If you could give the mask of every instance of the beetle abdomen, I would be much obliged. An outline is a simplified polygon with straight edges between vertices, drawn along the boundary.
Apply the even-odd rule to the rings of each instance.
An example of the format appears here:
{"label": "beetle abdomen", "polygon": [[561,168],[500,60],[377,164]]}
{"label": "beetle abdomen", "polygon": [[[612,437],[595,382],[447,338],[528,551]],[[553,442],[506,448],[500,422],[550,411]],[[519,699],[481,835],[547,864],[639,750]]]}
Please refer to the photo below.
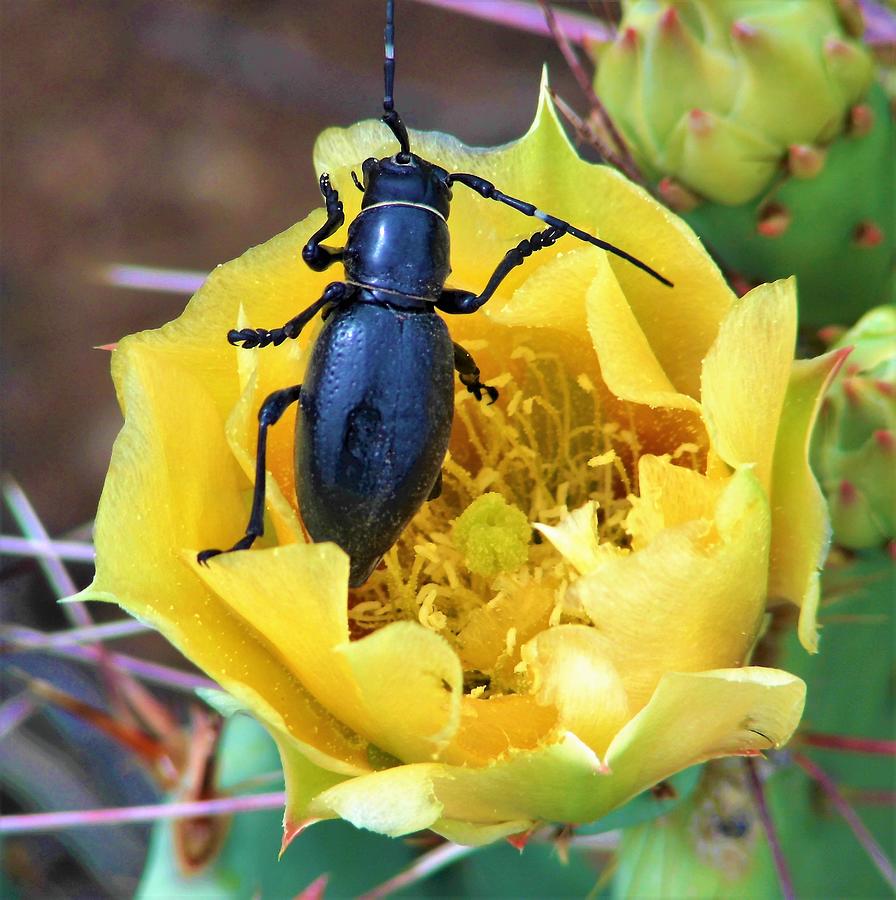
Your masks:
{"label": "beetle abdomen", "polygon": [[302,388],[301,409],[296,428],[297,496],[306,528],[314,541],[334,541],[351,556],[351,586],[362,584],[429,495],[445,457],[453,418],[453,346],[444,322],[431,310],[401,311],[373,303],[357,302],[333,313],[314,346]]}

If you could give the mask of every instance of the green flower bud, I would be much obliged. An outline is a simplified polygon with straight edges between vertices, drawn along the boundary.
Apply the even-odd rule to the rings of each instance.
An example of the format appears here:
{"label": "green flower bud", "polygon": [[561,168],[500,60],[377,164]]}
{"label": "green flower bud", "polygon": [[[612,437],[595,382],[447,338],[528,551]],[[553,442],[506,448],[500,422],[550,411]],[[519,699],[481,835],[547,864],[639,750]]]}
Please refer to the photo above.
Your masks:
{"label": "green flower bud", "polygon": [[856,549],[871,547],[896,538],[896,307],[881,307],[869,312],[850,330],[837,340],[832,349],[851,346],[853,350],[825,399],[812,446],[813,466],[829,501],[835,538],[842,545]]}

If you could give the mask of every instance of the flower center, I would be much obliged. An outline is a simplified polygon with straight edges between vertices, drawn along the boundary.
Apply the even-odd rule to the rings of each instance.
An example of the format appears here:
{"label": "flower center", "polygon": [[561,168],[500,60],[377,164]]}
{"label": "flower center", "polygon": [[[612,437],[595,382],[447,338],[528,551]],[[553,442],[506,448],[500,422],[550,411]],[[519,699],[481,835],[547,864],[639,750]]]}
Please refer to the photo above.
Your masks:
{"label": "flower center", "polygon": [[594,526],[600,542],[626,549],[629,539],[625,526],[632,494],[637,494],[637,461],[644,445],[633,422],[608,421],[602,414],[599,392],[587,374],[571,372],[559,355],[522,346],[512,353],[513,369],[487,381],[501,390],[501,400],[490,407],[463,391],[458,392],[451,446],[443,468],[443,491],[439,498],[425,504],[366,585],[350,593],[349,616],[354,638],[401,618],[415,620],[446,638],[456,649],[464,665],[468,690],[476,695],[513,691],[521,678],[519,648],[539,632],[562,622],[583,622],[582,614],[564,604],[567,588],[579,573],[533,525],[556,525],[589,500],[597,504]]}

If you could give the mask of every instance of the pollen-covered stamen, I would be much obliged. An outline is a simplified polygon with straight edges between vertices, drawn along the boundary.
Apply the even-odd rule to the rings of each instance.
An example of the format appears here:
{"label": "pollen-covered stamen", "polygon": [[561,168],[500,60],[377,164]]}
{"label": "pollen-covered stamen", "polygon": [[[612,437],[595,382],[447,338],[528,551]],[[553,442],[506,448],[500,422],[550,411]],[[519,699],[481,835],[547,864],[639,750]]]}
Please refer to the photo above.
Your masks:
{"label": "pollen-covered stamen", "polygon": [[[625,522],[631,506],[629,496],[638,492],[637,463],[644,442],[633,420],[605,420],[597,390],[588,374],[573,375],[560,357],[519,346],[512,355],[516,376],[508,372],[487,381],[501,390],[502,400],[493,406],[479,404],[466,392],[458,391],[451,451],[443,468],[443,490],[440,499],[426,503],[368,583],[353,593],[350,614],[355,636],[400,619],[414,620],[446,637],[458,650],[471,686],[478,694],[512,691],[519,680],[520,646],[547,627],[569,621],[585,622],[578,610],[565,605],[566,588],[579,575],[575,568],[534,525],[559,525],[571,512],[594,500],[594,528],[600,542],[625,549],[630,541]],[[688,464],[698,449],[689,445],[669,448],[670,455]],[[494,546],[475,546],[488,539]]]}

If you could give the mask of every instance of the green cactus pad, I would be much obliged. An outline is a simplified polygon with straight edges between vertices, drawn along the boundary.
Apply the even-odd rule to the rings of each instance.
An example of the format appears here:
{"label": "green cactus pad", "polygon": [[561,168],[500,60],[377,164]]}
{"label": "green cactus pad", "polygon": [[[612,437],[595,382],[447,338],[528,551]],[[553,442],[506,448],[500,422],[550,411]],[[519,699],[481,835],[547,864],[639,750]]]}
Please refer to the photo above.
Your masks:
{"label": "green cactus pad", "polygon": [[[879,87],[873,88],[867,102],[874,116],[870,132],[861,136],[843,135],[830,145],[822,172],[812,179],[784,179],[760,199],[735,207],[708,202],[683,215],[726,268],[753,282],[768,281],[797,274],[801,324],[818,326],[832,322],[849,325],[871,306],[894,300],[894,247],[896,243],[896,136],[886,96]],[[758,221],[772,202],[789,212],[789,226],[776,237],[766,237],[757,230]],[[876,243],[861,243],[861,229],[866,222],[879,230]]]}

